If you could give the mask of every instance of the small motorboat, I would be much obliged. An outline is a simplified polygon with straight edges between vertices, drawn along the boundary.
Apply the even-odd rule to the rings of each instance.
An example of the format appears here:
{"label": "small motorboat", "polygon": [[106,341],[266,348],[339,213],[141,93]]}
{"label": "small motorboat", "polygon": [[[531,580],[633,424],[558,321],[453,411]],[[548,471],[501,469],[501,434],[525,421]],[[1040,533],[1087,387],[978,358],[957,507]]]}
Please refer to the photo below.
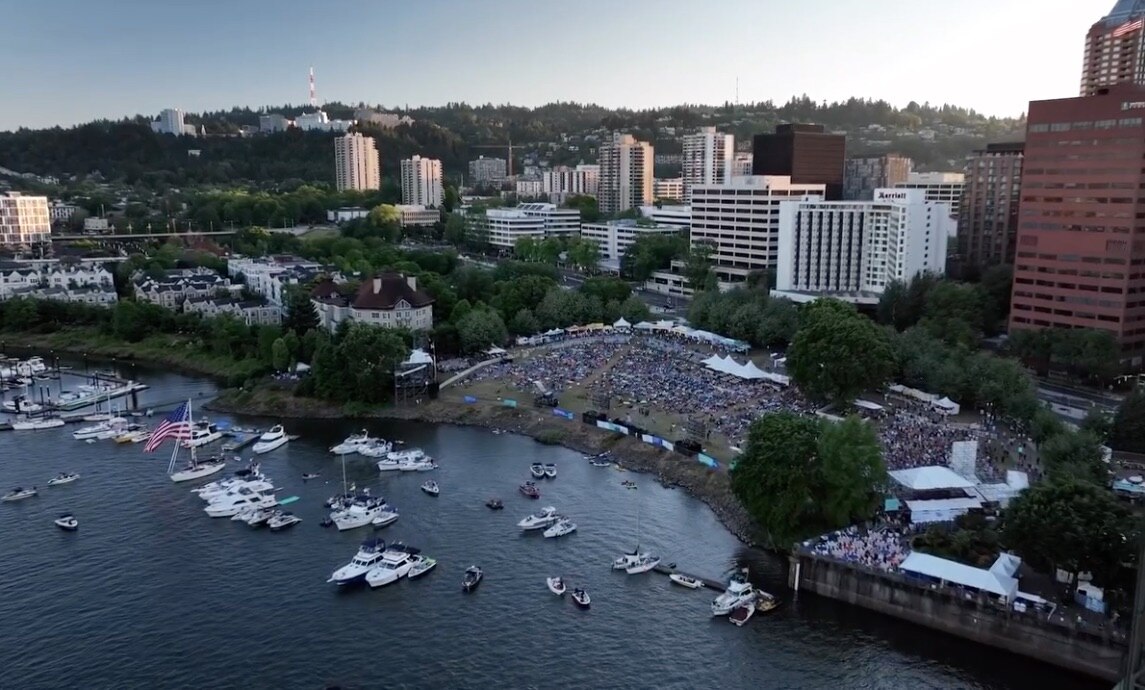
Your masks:
{"label": "small motorboat", "polygon": [[546,538],[554,538],[561,537],[576,531],[577,525],[567,518],[562,518],[551,526],[544,530],[543,535]]}
{"label": "small motorboat", "polygon": [[533,463],[530,467],[530,471],[533,477],[539,479],[545,477],[545,469],[543,464],[539,463]]}
{"label": "small motorboat", "polygon": [[37,488],[25,489],[17,487],[1,498],[0,501],[13,502],[22,500],[37,496],[38,492]]}
{"label": "small motorboat", "polygon": [[422,491],[432,496],[438,496],[440,493],[440,488],[434,480],[428,480],[421,485]]}
{"label": "small motorboat", "polygon": [[598,461],[606,458],[610,455],[610,451],[606,451],[592,455],[586,455],[582,458],[587,461]]}
{"label": "small motorboat", "polygon": [[70,513],[65,513],[55,520],[54,524],[61,529],[67,531],[76,531],[78,528],[78,520]]}
{"label": "small motorboat", "polygon": [[504,508],[503,500],[496,498],[492,498],[487,500],[485,504],[489,509],[494,510],[500,510]]}
{"label": "small motorboat", "polygon": [[584,609],[590,608],[591,602],[589,595],[586,590],[579,588],[574,588],[572,595],[572,599],[577,606]]}
{"label": "small motorboat", "polygon": [[645,573],[657,566],[661,561],[660,557],[651,555],[644,555],[633,564],[627,567],[626,571],[629,575]]}
{"label": "small motorboat", "polygon": [[691,589],[698,589],[704,587],[704,583],[700,579],[677,573],[673,573],[668,576],[672,582],[678,585]]}
{"label": "small motorboat", "polygon": [[462,587],[463,591],[470,592],[477,588],[483,578],[483,571],[480,567],[473,565],[466,570],[463,578]]}
{"label": "small motorboat", "polygon": [[620,483],[627,489],[638,489],[636,482],[630,480],[626,480]]}
{"label": "small motorboat", "polygon": [[748,622],[753,615],[756,608],[754,602],[749,602],[734,609],[729,615],[729,620],[737,626],[742,626]]}
{"label": "small motorboat", "polygon": [[504,429],[496,428],[491,431],[495,435],[500,435],[504,433],[505,433]]}
{"label": "small motorboat", "polygon": [[540,499],[540,493],[533,481],[527,481],[521,485],[520,484],[519,491],[525,496],[532,499]]}
{"label": "small motorboat", "polygon": [[611,464],[611,462],[607,460],[590,460],[590,465],[594,467],[609,467]]}
{"label": "small motorboat", "polygon": [[421,555],[416,555],[413,559],[413,564],[406,576],[409,579],[415,579],[427,573],[437,565],[436,559]]}
{"label": "small motorboat", "polygon": [[304,473],[301,478],[305,481],[321,477],[319,473]]}
{"label": "small motorboat", "polygon": [[566,585],[561,577],[557,576],[558,577],[550,577],[545,580],[549,591],[558,596],[563,596],[567,590]]}
{"label": "small motorboat", "polygon": [[555,464],[551,463],[546,463],[544,466],[544,473],[547,478],[555,478],[557,475],[557,469]]}
{"label": "small motorboat", "polygon": [[61,472],[47,482],[47,486],[55,486],[70,483],[77,480],[81,477],[78,473],[68,472]]}
{"label": "small motorboat", "polygon": [[772,594],[757,590],[756,609],[758,613],[767,613],[773,610],[779,606],[779,601]]}
{"label": "small motorboat", "polygon": [[399,513],[391,507],[388,507],[381,511],[377,516],[372,519],[371,524],[375,529],[383,528],[398,520],[399,516]]}

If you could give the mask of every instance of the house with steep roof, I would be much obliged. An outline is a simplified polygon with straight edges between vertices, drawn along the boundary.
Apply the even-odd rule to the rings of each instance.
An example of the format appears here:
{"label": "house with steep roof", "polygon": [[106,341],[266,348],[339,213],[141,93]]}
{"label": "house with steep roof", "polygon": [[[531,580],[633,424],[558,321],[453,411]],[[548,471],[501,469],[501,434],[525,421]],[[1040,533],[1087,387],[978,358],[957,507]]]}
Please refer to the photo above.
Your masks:
{"label": "house with steep roof", "polygon": [[334,331],[343,320],[389,328],[403,328],[411,330],[429,330],[433,324],[433,299],[417,288],[417,278],[396,273],[382,273],[363,281],[356,292],[350,292],[345,284],[339,285],[330,280],[321,281],[311,290],[311,301],[318,313],[321,326]]}

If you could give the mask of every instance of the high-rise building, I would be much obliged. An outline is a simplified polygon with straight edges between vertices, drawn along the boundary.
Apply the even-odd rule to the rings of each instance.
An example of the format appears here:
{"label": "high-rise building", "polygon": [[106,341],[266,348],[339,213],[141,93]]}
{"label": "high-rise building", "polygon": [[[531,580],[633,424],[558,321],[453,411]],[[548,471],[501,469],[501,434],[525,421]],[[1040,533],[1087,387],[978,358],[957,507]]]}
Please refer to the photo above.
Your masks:
{"label": "high-rise building", "polygon": [[1119,83],[1145,84],[1145,0],[1118,0],[1110,13],[1092,26],[1087,34],[1083,59],[1080,96],[1096,95],[1099,89]]}
{"label": "high-rise building", "polygon": [[957,217],[965,185],[965,174],[958,172],[929,172],[923,173],[911,172],[906,181],[893,185],[897,189],[921,189],[925,191],[925,201],[948,204],[953,217]]}
{"label": "high-rise building", "polygon": [[653,199],[653,170],[654,156],[652,144],[637,140],[629,134],[614,133],[612,140],[601,144],[599,150],[600,178],[598,196],[599,209],[602,214],[610,215],[651,203]]}
{"label": "high-rise building", "polygon": [[424,158],[415,154],[411,159],[405,159],[401,161],[401,184],[403,204],[418,205],[429,207],[439,207],[442,203],[443,196],[442,165],[440,160]]}
{"label": "high-rise building", "polygon": [[599,189],[601,170],[599,164],[577,164],[575,171],[584,175],[584,194],[590,196],[597,197],[599,193]]}
{"label": "high-rise building", "polygon": [[18,247],[50,242],[50,217],[47,196],[26,196],[14,191],[0,195],[0,246]]}
{"label": "high-rise building", "polygon": [[965,188],[962,195],[958,227],[958,250],[964,263],[980,267],[1013,262],[1018,219],[1024,142],[988,144],[985,150],[976,151],[967,159]]}
{"label": "high-rise building", "polygon": [[481,156],[477,159],[469,162],[469,182],[474,186],[495,187],[499,188],[507,178],[507,159],[495,158],[488,158]]}
{"label": "high-rise building", "polygon": [[1139,268],[1145,263],[1144,202],[1137,191],[1145,188],[1145,88],[1131,84],[1117,84],[1095,96],[1030,102],[1021,183],[1021,204],[1017,237],[1010,319],[1010,330],[1049,327],[1081,327],[1107,330],[1119,339],[1124,360],[1139,366],[1145,353],[1145,310],[1140,300],[1145,291],[1145,277]]}
{"label": "high-rise building", "polygon": [[844,171],[844,185],[843,198],[847,200],[871,200],[876,189],[893,187],[906,182],[913,170],[913,161],[908,157],[893,153],[879,155],[848,158],[845,162]]}
{"label": "high-rise building", "polygon": [[702,127],[698,133],[684,135],[682,142],[683,154],[682,171],[683,197],[668,197],[681,199],[687,202],[690,198],[690,191],[693,186],[701,184],[722,184],[730,180],[733,175],[732,165],[735,152],[735,135],[718,133],[715,127]]}
{"label": "high-rise building", "polygon": [[878,189],[873,192],[871,201],[785,201],[780,204],[778,263],[776,273],[776,293],[798,300],[830,295],[858,303],[875,303],[891,281],[907,281],[924,272],[939,274],[944,272],[947,243],[953,223],[947,204],[926,201],[924,190]]}
{"label": "high-rise building", "polygon": [[717,278],[725,282],[743,282],[752,271],[774,268],[778,257],[779,203],[793,200],[822,200],[825,194],[825,184],[795,184],[787,176],[748,176],[735,178],[725,185],[697,185],[693,190],[691,209],[691,245],[706,244],[712,248],[711,258]]}
{"label": "high-rise building", "polygon": [[775,133],[756,135],[753,139],[753,174],[759,176],[789,176],[793,185],[825,184],[827,200],[841,200],[844,180],[845,136],[841,134],[829,134],[822,125],[800,124],[784,124],[776,127]]}
{"label": "high-rise building", "polygon": [[589,175],[584,171],[563,166],[556,169],[542,172],[542,192],[548,196],[550,202],[557,204],[564,203],[569,196],[584,195],[589,195],[588,187]]}
{"label": "high-rise building", "polygon": [[686,193],[686,185],[685,178],[654,178],[653,183],[653,197],[655,201],[669,200],[682,201]]}
{"label": "high-rise building", "polygon": [[752,175],[753,163],[753,154],[749,152],[738,152],[734,154],[732,165],[732,177],[747,176]]}
{"label": "high-rise building", "polygon": [[355,132],[334,139],[336,183],[337,190],[380,190],[379,158],[374,139]]}

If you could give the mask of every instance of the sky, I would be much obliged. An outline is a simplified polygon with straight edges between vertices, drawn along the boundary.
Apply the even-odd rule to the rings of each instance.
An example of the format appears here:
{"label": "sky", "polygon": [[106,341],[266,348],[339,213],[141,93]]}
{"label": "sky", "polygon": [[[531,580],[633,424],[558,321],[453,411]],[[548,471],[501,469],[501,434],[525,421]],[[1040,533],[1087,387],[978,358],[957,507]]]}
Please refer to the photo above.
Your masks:
{"label": "sky", "polygon": [[953,104],[1000,116],[1017,116],[1030,100],[1077,96],[1085,31],[1112,8],[1115,0],[1037,0],[979,0],[707,0],[580,0],[571,3],[542,0],[199,0],[189,3],[148,0],[6,0],[0,61],[5,67],[0,86],[0,130],[72,125],[98,118],[118,118],[177,106],[188,112],[306,102],[309,67],[315,70],[318,99],[412,107],[459,101],[533,106],[559,100],[634,108],[735,101],[737,76],[739,101],[786,100],[795,94],[832,102],[854,96],[884,99],[900,107],[912,101]]}

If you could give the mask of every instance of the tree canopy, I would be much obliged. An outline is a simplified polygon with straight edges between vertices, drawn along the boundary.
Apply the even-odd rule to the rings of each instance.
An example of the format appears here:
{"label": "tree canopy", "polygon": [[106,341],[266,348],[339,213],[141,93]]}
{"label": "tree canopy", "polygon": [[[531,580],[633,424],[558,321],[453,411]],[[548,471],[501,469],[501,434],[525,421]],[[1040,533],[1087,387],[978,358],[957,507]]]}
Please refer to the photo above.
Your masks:
{"label": "tree canopy", "polygon": [[833,299],[820,299],[803,307],[799,325],[788,351],[788,369],[796,383],[811,397],[840,404],[850,403],[865,389],[881,387],[894,372],[895,359],[886,334],[872,322],[858,313],[851,305]]}

